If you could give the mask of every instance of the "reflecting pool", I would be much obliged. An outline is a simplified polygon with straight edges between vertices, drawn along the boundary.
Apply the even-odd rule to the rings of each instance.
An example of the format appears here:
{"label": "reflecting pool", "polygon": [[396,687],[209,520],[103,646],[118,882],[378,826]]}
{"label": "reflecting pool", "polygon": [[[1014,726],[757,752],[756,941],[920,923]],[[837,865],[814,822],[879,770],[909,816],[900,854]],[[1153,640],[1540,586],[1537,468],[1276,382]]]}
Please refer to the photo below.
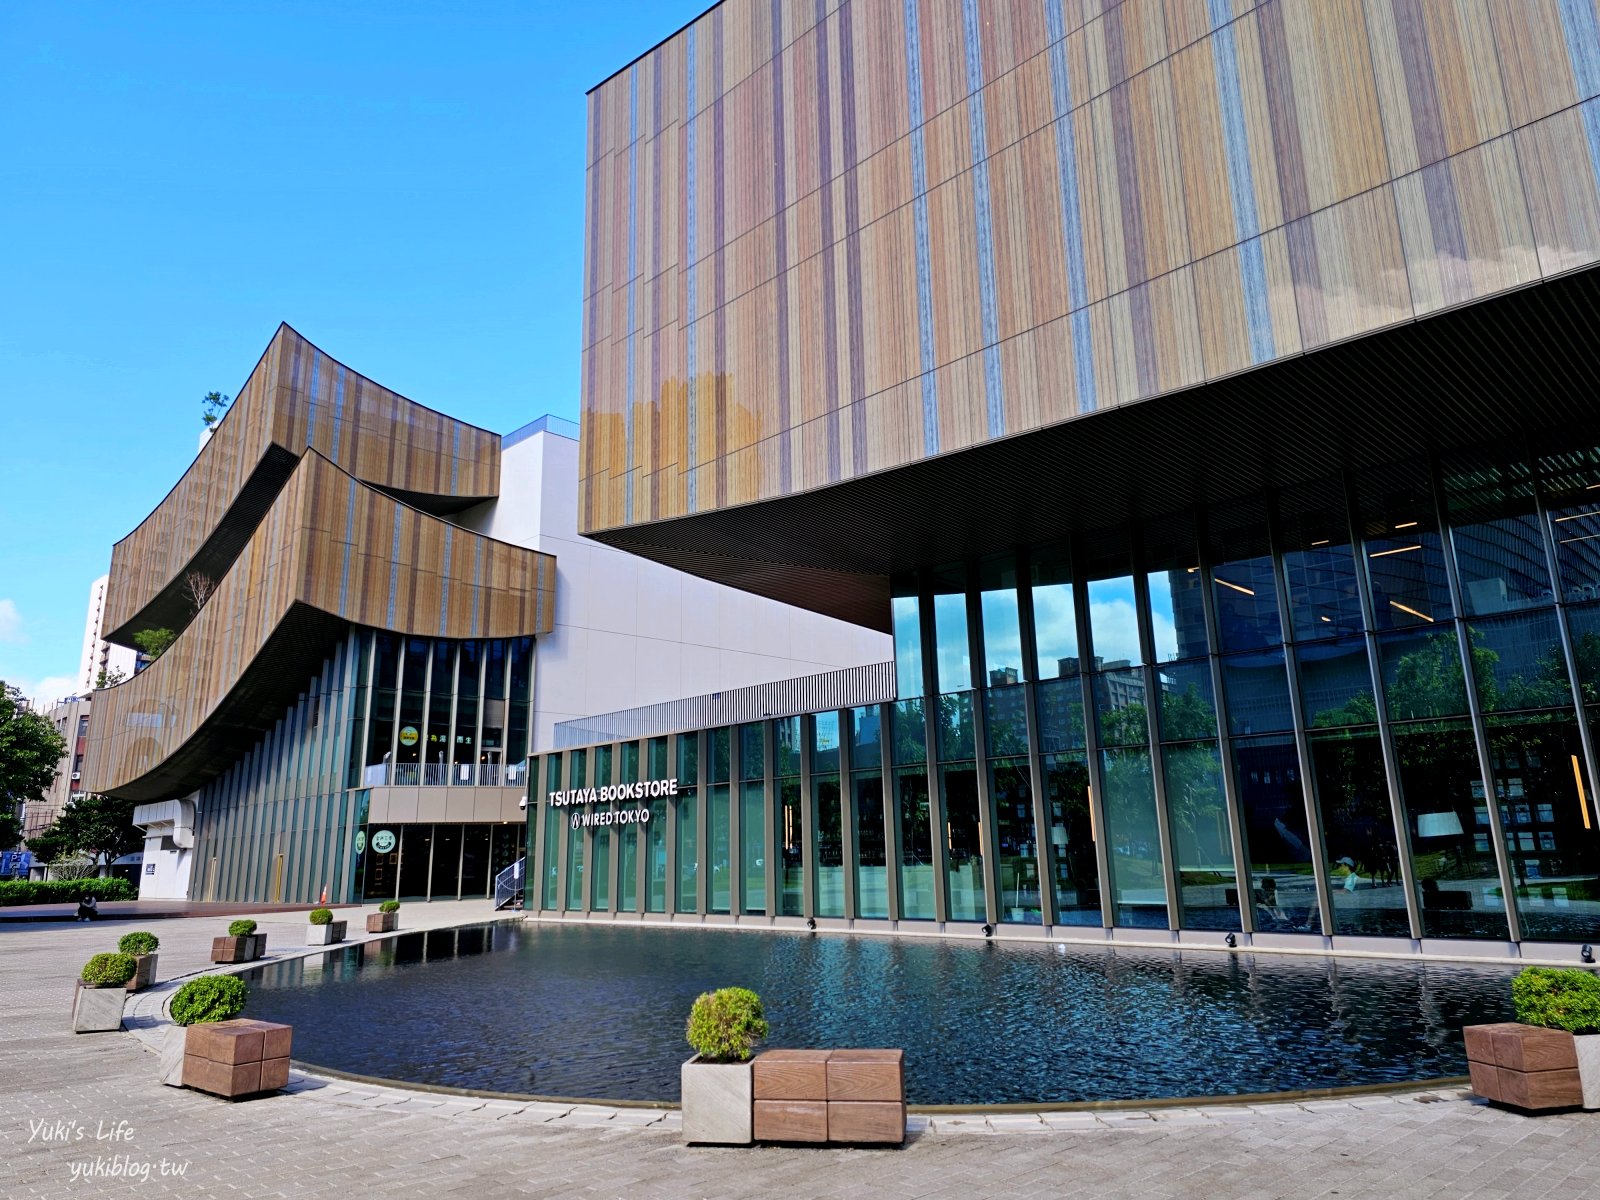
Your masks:
{"label": "reflecting pool", "polygon": [[760,992],[771,1024],[770,1046],[885,1046],[905,1048],[908,1100],[914,1104],[1042,1103],[1221,1095],[1372,1084],[1466,1074],[1461,1025],[1510,1019],[1509,981],[1517,967],[1266,956],[905,939],[510,923],[411,934],[254,969],[247,1016],[294,1024],[296,1059],[346,1072],[437,1085],[532,1095],[676,1101],[687,1010],[698,993],[737,984]]}

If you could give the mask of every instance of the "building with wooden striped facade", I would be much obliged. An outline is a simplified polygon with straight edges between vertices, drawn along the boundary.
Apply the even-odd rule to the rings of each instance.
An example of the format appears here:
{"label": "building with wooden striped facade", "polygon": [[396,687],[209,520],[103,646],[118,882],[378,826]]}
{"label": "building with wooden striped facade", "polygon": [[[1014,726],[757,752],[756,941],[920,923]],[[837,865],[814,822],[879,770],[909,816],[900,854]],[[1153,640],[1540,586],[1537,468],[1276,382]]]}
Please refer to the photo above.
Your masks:
{"label": "building with wooden striped facade", "polygon": [[[888,639],[827,617],[802,612],[579,540],[575,526],[576,428],[547,416],[503,438],[418,404],[355,373],[283,325],[189,469],[158,507],[114,548],[105,600],[104,637],[126,645],[144,630],[171,630],[171,647],[125,682],[95,692],[79,788],[140,801],[136,819],[147,831],[143,896],[266,901],[488,895],[495,875],[523,855],[526,757],[551,737],[556,721],[600,707],[670,698],[687,678],[725,687],[885,658]],[[645,588],[658,598],[648,613],[605,598]]]}
{"label": "building with wooden striped facade", "polygon": [[896,671],[877,693],[682,722],[695,705],[579,725],[572,743],[537,759],[537,908],[549,916],[850,927],[1444,953],[1573,955],[1600,932],[1600,824],[1595,717],[1600,696],[1600,418],[1594,397],[1600,253],[1600,14],[1585,0],[724,0],[589,93],[580,524],[593,539],[750,591],[893,633]]}

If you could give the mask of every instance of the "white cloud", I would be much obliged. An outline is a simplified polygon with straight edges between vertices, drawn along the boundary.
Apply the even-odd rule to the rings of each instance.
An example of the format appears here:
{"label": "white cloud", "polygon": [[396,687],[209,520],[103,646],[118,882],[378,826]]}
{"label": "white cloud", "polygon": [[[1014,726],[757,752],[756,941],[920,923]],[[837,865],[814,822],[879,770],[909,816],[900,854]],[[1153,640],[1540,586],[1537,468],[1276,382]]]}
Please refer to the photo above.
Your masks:
{"label": "white cloud", "polygon": [[12,599],[0,599],[0,643],[19,644],[27,640],[22,628],[23,623],[21,613]]}
{"label": "white cloud", "polygon": [[46,710],[57,700],[79,693],[78,681],[75,676],[63,675],[45,677],[37,679],[15,676],[0,676],[6,686],[18,688],[25,699],[37,709]]}

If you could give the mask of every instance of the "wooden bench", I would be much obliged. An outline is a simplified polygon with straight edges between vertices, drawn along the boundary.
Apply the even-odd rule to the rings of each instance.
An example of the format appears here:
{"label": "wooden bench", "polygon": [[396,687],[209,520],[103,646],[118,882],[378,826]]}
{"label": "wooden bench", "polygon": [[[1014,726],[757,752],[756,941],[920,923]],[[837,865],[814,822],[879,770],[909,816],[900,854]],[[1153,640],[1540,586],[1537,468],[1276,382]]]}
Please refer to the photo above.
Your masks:
{"label": "wooden bench", "polygon": [[1499,1023],[1464,1027],[1464,1033],[1472,1091],[1490,1101],[1532,1111],[1577,1107],[1584,1102],[1573,1035],[1565,1031],[1513,1023]]}
{"label": "wooden bench", "polygon": [[231,1099],[277,1090],[288,1084],[292,1029],[289,1025],[245,1019],[190,1025],[185,1032],[182,1082],[184,1086]]}
{"label": "wooden bench", "polygon": [[753,1061],[753,1137],[758,1141],[871,1145],[900,1145],[906,1135],[902,1049],[782,1050],[765,1051]]}

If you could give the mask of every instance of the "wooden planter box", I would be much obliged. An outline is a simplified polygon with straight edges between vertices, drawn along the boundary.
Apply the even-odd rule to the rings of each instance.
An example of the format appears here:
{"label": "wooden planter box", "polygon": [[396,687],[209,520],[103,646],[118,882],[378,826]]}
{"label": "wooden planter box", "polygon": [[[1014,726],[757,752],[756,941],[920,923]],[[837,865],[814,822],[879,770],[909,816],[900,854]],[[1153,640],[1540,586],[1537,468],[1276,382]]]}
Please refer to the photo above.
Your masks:
{"label": "wooden planter box", "polygon": [[902,1050],[772,1050],[754,1059],[753,1136],[758,1141],[771,1141],[871,1145],[900,1145],[904,1140],[906,1128]]}
{"label": "wooden planter box", "polygon": [[136,972],[133,978],[129,980],[126,986],[126,992],[139,992],[152,985],[155,981],[158,955],[155,953],[134,956],[137,966]]}
{"label": "wooden planter box", "polygon": [[89,985],[80,979],[76,981],[72,1013],[72,1028],[75,1033],[116,1031],[120,1029],[127,990],[124,985]]}
{"label": "wooden planter box", "polygon": [[212,944],[212,959],[213,963],[234,964],[251,962],[261,958],[266,946],[266,933],[257,933],[237,937],[231,936],[215,937]]}
{"label": "wooden planter box", "polygon": [[333,921],[326,925],[308,925],[307,945],[315,946],[339,943],[345,939],[347,926],[347,921]]}
{"label": "wooden planter box", "polygon": [[182,1085],[232,1100],[276,1090],[288,1084],[292,1026],[245,1019],[189,1026],[184,1033]]}
{"label": "wooden planter box", "polygon": [[368,914],[366,918],[366,932],[371,933],[380,933],[397,931],[398,925],[398,912]]}
{"label": "wooden planter box", "polygon": [[1514,1022],[1464,1027],[1472,1091],[1490,1101],[1530,1111],[1579,1107],[1584,1101],[1573,1034]]}

